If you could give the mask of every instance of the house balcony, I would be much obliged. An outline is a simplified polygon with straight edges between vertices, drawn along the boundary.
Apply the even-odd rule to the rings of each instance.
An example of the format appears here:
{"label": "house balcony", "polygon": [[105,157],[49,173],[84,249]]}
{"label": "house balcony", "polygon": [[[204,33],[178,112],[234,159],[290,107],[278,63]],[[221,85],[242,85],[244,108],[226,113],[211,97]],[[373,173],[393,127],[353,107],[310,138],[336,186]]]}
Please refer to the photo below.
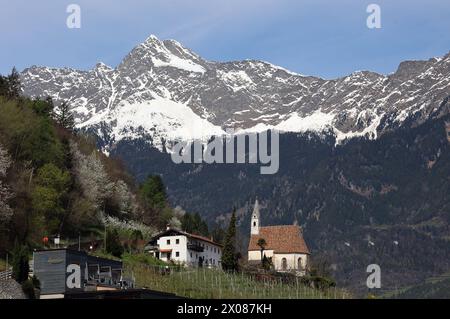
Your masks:
{"label": "house balcony", "polygon": [[198,252],[202,252],[204,251],[204,247],[200,246],[202,245],[192,243],[188,243],[187,248],[190,250]]}
{"label": "house balcony", "polygon": [[149,245],[145,246],[144,250],[148,252],[155,252],[159,250],[159,249],[158,245]]}

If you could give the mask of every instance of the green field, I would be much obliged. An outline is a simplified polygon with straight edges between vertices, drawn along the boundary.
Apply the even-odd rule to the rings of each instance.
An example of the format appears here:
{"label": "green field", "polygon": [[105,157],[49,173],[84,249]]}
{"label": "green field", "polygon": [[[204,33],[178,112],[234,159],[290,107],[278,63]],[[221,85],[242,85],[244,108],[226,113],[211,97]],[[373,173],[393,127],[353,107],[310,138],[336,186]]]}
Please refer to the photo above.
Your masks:
{"label": "green field", "polygon": [[266,298],[287,299],[336,299],[351,298],[349,294],[337,288],[332,288],[325,291],[308,287],[299,282],[291,284],[286,284],[276,281],[259,281],[245,274],[231,274],[218,270],[202,268],[201,269],[179,268],[171,268],[170,273],[164,273],[164,266],[157,266],[131,262],[125,262],[127,271],[135,277],[137,286],[155,290],[173,293],[177,295],[189,298],[222,299],[262,299]]}

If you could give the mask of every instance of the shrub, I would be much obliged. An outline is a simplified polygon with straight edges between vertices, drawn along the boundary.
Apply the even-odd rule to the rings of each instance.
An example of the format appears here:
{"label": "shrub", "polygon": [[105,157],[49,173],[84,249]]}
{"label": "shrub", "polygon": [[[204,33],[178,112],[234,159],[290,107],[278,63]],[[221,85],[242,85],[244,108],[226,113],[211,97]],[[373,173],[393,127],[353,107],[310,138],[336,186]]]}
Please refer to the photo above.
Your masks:
{"label": "shrub", "polygon": [[12,267],[13,277],[17,282],[22,283],[28,279],[29,267],[29,263],[28,248],[24,245],[20,245],[16,240],[16,243],[12,253]]}
{"label": "shrub", "polygon": [[27,298],[32,299],[36,299],[36,297],[34,289],[35,287],[32,280],[30,279],[28,279],[21,284],[22,290],[27,297]]}

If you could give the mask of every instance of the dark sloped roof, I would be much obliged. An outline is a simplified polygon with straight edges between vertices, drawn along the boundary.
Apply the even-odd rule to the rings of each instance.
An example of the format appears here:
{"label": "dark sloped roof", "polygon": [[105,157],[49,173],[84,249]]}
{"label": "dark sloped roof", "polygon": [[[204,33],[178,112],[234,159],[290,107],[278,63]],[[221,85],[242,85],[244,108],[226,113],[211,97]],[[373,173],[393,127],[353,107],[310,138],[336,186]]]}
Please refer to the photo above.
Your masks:
{"label": "dark sloped roof", "polygon": [[158,234],[153,237],[152,238],[149,242],[149,244],[154,244],[158,238],[159,239],[161,237],[179,234],[179,235],[183,235],[188,237],[206,242],[207,242],[214,245],[219,247],[223,247],[224,246],[220,244],[215,242],[210,238],[194,234],[188,233],[184,231],[175,228],[171,228]]}
{"label": "dark sloped roof", "polygon": [[259,227],[259,235],[251,235],[248,250],[251,251],[260,251],[261,249],[257,244],[259,239],[263,238],[266,242],[265,250],[272,250],[276,253],[303,253],[310,254],[309,250],[304,240],[300,227],[296,225],[288,225],[284,226],[275,226]]}

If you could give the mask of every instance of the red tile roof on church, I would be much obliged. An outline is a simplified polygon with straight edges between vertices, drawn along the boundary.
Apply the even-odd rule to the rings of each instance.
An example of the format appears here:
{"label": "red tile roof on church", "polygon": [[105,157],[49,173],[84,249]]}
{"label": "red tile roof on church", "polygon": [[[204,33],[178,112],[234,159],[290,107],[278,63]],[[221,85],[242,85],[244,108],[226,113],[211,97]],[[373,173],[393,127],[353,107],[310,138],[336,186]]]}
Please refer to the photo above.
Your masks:
{"label": "red tile roof on church", "polygon": [[296,225],[287,225],[283,226],[273,226],[259,227],[259,235],[251,235],[248,250],[251,251],[260,251],[261,249],[257,244],[259,239],[263,238],[266,242],[265,250],[272,250],[276,253],[303,253],[310,254],[309,250],[304,240],[300,227]]}

